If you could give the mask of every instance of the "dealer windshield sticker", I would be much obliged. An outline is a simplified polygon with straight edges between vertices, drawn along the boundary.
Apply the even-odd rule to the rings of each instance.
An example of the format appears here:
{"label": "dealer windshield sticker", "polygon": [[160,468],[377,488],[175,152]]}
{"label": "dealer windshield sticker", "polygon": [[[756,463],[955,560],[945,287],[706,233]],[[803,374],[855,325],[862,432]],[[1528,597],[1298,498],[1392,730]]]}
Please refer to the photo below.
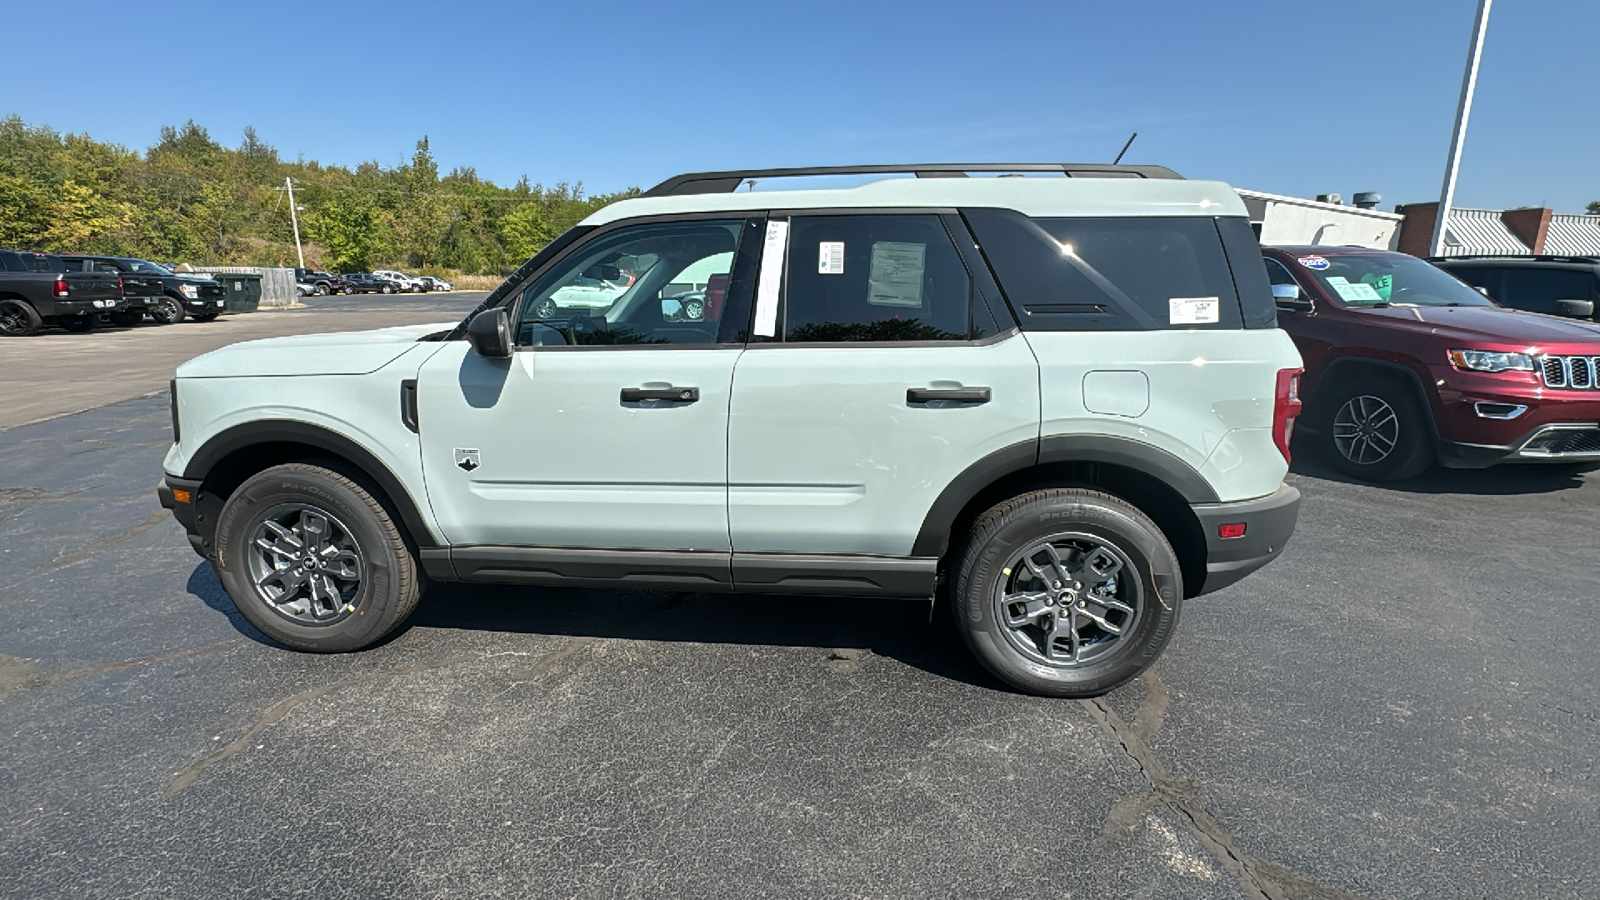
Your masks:
{"label": "dealer windshield sticker", "polygon": [[818,270],[819,274],[843,274],[844,270],[845,250],[845,242],[833,241],[821,241],[819,245],[819,255]]}
{"label": "dealer windshield sticker", "polygon": [[1215,296],[1207,297],[1169,298],[1169,323],[1175,325],[1186,325],[1215,323],[1219,322],[1219,298]]}
{"label": "dealer windshield sticker", "polygon": [[1338,276],[1329,276],[1326,280],[1342,300],[1349,302],[1380,302],[1384,299],[1372,285],[1365,283],[1350,283],[1345,278]]}
{"label": "dealer windshield sticker", "polygon": [[1324,257],[1312,255],[1298,258],[1298,262],[1303,266],[1315,270],[1321,270],[1329,268],[1330,264]]}
{"label": "dealer windshield sticker", "polygon": [[778,303],[789,232],[789,222],[785,220],[768,221],[758,281],[754,335],[765,337],[775,336]]}

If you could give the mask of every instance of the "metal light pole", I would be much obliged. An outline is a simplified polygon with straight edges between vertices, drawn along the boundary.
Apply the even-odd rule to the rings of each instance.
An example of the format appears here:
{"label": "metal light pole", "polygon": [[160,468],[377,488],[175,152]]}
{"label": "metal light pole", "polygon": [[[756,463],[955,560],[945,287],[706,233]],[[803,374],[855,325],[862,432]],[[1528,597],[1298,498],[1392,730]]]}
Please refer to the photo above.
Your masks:
{"label": "metal light pole", "polygon": [[1431,256],[1442,256],[1444,252],[1445,229],[1453,203],[1453,199],[1482,50],[1492,0],[1479,0],[1452,138],[1431,244]]}
{"label": "metal light pole", "polygon": [[297,252],[299,260],[299,268],[305,269],[305,262],[298,229],[296,206],[293,193],[292,178],[286,177],[285,179]]}

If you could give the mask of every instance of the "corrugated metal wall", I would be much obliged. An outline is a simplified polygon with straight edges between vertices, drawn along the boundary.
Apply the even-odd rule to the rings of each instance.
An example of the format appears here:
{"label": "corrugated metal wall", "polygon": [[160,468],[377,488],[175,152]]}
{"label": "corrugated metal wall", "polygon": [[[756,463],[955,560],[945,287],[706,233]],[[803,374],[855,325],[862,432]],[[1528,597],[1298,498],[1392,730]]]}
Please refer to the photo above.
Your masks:
{"label": "corrugated metal wall", "polygon": [[295,287],[294,269],[288,268],[245,267],[194,267],[196,272],[218,274],[254,274],[262,277],[262,296],[261,307],[285,307],[293,305],[298,301],[298,294]]}

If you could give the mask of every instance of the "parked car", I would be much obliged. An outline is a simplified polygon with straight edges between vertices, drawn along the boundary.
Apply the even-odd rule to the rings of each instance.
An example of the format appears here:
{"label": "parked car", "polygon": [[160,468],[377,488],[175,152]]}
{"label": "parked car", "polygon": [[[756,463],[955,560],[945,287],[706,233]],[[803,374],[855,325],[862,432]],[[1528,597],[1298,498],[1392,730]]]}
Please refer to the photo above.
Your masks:
{"label": "parked car", "polygon": [[1264,248],[1267,265],[1278,301],[1280,326],[1292,336],[1307,365],[1301,392],[1306,411],[1300,420],[1340,471],[1362,480],[1387,481],[1412,477],[1436,462],[1452,468],[1479,468],[1501,463],[1566,463],[1583,470],[1600,462],[1600,326],[1501,307],[1452,275],[1413,256],[1378,250],[1308,246]]}
{"label": "parked car", "polygon": [[1479,288],[1501,305],[1523,310],[1596,321],[1596,309],[1600,304],[1600,257],[1584,256],[1505,256],[1473,255],[1460,257],[1432,258],[1431,262],[1466,282]]}
{"label": "parked car", "polygon": [[338,293],[341,287],[339,276],[325,272],[300,268],[294,268],[298,292],[302,295],[316,295],[320,296]]}
{"label": "parked car", "polygon": [[[898,178],[844,190],[733,193],[741,182],[775,172],[727,172],[675,177],[639,198],[608,205],[541,250],[462,323],[255,341],[185,362],[174,381],[175,436],[158,493],[247,619],[276,641],[299,650],[334,652],[368,648],[407,619],[426,580],[920,598],[944,593],[967,645],[996,676],[1022,690],[1061,697],[1101,694],[1151,666],[1172,634],[1184,600],[1231,584],[1278,556],[1294,529],[1300,494],[1284,482],[1301,359],[1275,320],[1272,295],[1243,203],[1224,183],[1188,181],[1154,166],[1033,165],[1072,178]],[[630,287],[587,316],[541,317],[545,301],[600,267],[633,272]],[[720,296],[693,322],[678,316],[689,270]],[[903,172],[1016,171],[1017,166],[907,166]],[[784,175],[878,174],[892,167],[779,170]]]}
{"label": "parked car", "polygon": [[[74,264],[101,269],[111,269],[140,281],[155,280],[161,287],[161,296],[150,299],[144,310],[157,324],[169,324],[182,321],[186,316],[200,322],[213,320],[224,311],[225,297],[222,285],[209,275],[175,273],[159,264],[136,258],[79,254],[70,254],[63,257]],[[120,324],[137,324],[139,307],[130,307]]]}
{"label": "parked car", "polygon": [[429,284],[422,279],[392,270],[376,270],[373,274],[379,277],[394,282],[402,292],[415,292],[421,293],[429,291]]}
{"label": "parked car", "polygon": [[377,292],[385,294],[392,294],[401,291],[401,286],[394,281],[380,277],[371,273],[346,273],[341,276],[341,290],[346,294],[366,293]]}
{"label": "parked car", "polygon": [[432,291],[448,292],[453,291],[453,284],[443,279],[432,276],[422,276],[421,280],[428,283],[428,289]]}
{"label": "parked car", "polygon": [[61,327],[69,331],[82,332],[92,329],[99,313],[117,313],[123,306],[121,278],[113,274],[86,272],[69,272],[60,258],[53,255],[22,251],[0,250],[0,336],[30,336],[47,326]]}

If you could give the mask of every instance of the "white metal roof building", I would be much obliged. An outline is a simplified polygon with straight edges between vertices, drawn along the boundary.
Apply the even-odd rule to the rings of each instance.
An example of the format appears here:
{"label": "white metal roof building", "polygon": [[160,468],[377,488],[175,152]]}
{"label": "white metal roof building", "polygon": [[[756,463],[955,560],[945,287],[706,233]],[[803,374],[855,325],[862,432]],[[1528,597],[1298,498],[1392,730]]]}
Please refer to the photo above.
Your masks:
{"label": "white metal roof building", "polygon": [[1502,219],[1500,211],[1492,210],[1453,208],[1446,226],[1443,255],[1447,257],[1475,254],[1497,254],[1524,255],[1532,253],[1531,249],[1514,234]]}
{"label": "white metal roof building", "polygon": [[1553,255],[1600,255],[1600,216],[1580,215],[1552,215],[1544,237],[1541,253]]}

